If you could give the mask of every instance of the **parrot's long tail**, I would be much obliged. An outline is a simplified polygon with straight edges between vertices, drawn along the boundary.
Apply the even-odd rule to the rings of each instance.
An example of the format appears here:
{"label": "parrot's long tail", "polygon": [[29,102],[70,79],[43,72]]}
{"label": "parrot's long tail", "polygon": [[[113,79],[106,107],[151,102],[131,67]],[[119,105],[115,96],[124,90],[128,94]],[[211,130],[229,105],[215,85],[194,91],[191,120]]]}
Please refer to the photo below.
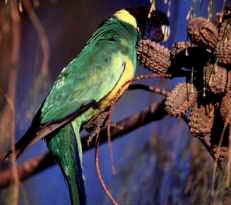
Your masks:
{"label": "parrot's long tail", "polygon": [[59,165],[60,166],[65,178],[69,188],[70,197],[72,202],[72,205],[85,205],[86,203],[86,198],[84,186],[84,182],[82,172],[82,168],[81,163],[80,156],[76,140],[76,137],[71,124],[66,125],[66,126],[47,138],[47,142],[49,150],[53,154]]}

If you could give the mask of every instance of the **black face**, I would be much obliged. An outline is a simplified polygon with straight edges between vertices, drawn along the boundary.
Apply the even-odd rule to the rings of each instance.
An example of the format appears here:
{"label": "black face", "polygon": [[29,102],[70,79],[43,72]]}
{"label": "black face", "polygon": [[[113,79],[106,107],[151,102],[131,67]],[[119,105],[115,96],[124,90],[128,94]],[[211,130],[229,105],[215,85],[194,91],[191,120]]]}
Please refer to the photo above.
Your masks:
{"label": "black face", "polygon": [[229,19],[231,18],[231,1],[230,1],[226,2],[226,4],[224,10],[224,15],[223,13],[224,17],[223,15],[224,20]]}
{"label": "black face", "polygon": [[143,39],[150,39],[148,40],[159,42],[168,39],[170,31],[169,27],[169,23],[167,15],[162,12],[155,10],[150,12],[151,5],[149,6],[141,6],[137,8],[134,8],[126,9],[136,18],[138,26],[140,30],[142,40]]}
{"label": "black face", "polygon": [[146,18],[146,20],[144,21],[142,26],[143,28],[141,32],[142,32],[142,39],[150,39],[148,40],[159,42],[164,40],[165,41],[168,39],[170,31],[169,26],[169,22],[167,17],[166,14],[163,13],[159,11],[152,11],[150,17],[151,18]]}

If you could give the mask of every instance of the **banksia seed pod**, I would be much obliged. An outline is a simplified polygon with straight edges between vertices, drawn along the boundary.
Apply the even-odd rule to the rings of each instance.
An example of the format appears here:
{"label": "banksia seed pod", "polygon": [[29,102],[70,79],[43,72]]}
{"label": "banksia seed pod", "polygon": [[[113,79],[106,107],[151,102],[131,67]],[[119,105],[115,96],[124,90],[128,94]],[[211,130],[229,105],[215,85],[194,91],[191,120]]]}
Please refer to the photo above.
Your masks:
{"label": "banksia seed pod", "polygon": [[218,33],[219,31],[218,40],[220,42],[225,42],[231,39],[231,22],[227,21],[226,21],[222,23],[218,26]]}
{"label": "banksia seed pod", "polygon": [[213,145],[211,150],[212,154],[215,158],[220,160],[225,159],[229,158],[228,157],[228,150],[229,148],[227,147],[215,145]]}
{"label": "banksia seed pod", "polygon": [[206,86],[210,92],[211,91],[214,94],[224,94],[226,90],[227,86],[227,70],[224,68],[218,65],[214,64],[209,64],[204,67],[205,82]]}
{"label": "banksia seed pod", "polygon": [[203,137],[211,133],[212,128],[213,126],[214,118],[214,114],[215,106],[212,104],[203,105],[199,105],[196,103],[192,108],[189,124],[190,131],[192,136],[196,137]]}
{"label": "banksia seed pod", "polygon": [[137,52],[138,60],[146,67],[152,71],[156,72],[157,73],[167,73],[170,66],[170,52],[168,48],[166,48],[155,42],[153,42],[149,40],[141,40],[139,43],[137,50]]}
{"label": "banksia seed pod", "polygon": [[174,60],[177,56],[178,55],[182,53],[183,55],[187,56],[187,49],[191,47],[192,47],[192,43],[189,41],[179,41],[175,43],[172,47],[170,51],[170,56],[171,60]]}
{"label": "banksia seed pod", "polygon": [[192,43],[189,41],[177,41],[172,47],[170,51],[170,54],[171,64],[173,68],[180,68],[182,67],[191,68],[191,62],[189,54],[189,48],[193,47],[192,46]]}
{"label": "banksia seed pod", "polygon": [[231,71],[229,70],[230,71],[226,71],[228,72],[227,77],[226,91],[227,92],[231,90]]}
{"label": "banksia seed pod", "polygon": [[225,96],[222,99],[220,108],[220,112],[222,117],[224,121],[225,122],[229,124],[231,124],[231,91],[227,92]]}
{"label": "banksia seed pod", "polygon": [[189,21],[188,26],[188,34],[190,38],[193,43],[200,47],[206,48],[213,50],[215,49],[218,41],[218,33],[216,28],[215,25],[208,20],[204,18],[199,17],[197,18],[193,18]]}
{"label": "banksia seed pod", "polygon": [[218,63],[220,63],[222,65],[227,66],[231,66],[231,40],[224,42],[219,42],[218,47],[217,47],[215,55],[216,55]]}
{"label": "banksia seed pod", "polygon": [[165,110],[171,115],[177,117],[177,116],[181,116],[196,102],[197,98],[197,93],[196,88],[192,85],[194,84],[186,83],[180,83],[176,85],[176,87],[170,92],[169,92],[166,98],[165,105]]}

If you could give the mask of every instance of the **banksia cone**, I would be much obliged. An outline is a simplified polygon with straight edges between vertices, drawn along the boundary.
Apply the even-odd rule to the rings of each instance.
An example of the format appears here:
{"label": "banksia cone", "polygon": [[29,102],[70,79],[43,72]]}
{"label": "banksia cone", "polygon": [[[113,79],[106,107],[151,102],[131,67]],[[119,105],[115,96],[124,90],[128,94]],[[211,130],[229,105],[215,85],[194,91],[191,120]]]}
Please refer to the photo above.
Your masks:
{"label": "banksia cone", "polygon": [[188,26],[188,34],[190,38],[193,43],[200,47],[207,48],[213,50],[215,49],[218,41],[218,33],[216,27],[208,20],[204,18],[199,17],[197,18],[193,18],[189,21]]}
{"label": "banksia cone", "polygon": [[188,83],[181,83],[177,84],[175,89],[168,93],[165,103],[165,109],[169,114],[178,117],[176,116],[181,116],[196,102],[197,98],[197,93],[196,89],[192,84]]}
{"label": "banksia cone", "polygon": [[187,49],[191,47],[192,47],[192,43],[189,41],[179,41],[175,43],[172,47],[170,52],[170,56],[171,60],[174,60],[179,54],[183,54],[183,55],[187,56]]}
{"label": "banksia cone", "polygon": [[170,67],[170,53],[169,49],[164,47],[157,43],[153,42],[149,40],[141,40],[139,43],[137,50],[137,55],[139,60],[144,66],[157,73],[164,73],[168,72],[168,68]]}
{"label": "banksia cone", "polygon": [[213,104],[201,105],[195,104],[192,108],[189,125],[190,129],[191,135],[195,137],[197,136],[199,137],[203,137],[211,133],[212,127],[213,127],[214,117],[214,112],[215,108]]}
{"label": "banksia cone", "polygon": [[204,73],[206,82],[205,83],[209,91],[210,91],[214,94],[224,94],[228,85],[227,76],[227,70],[224,68],[218,65],[210,64],[204,67]]}
{"label": "banksia cone", "polygon": [[212,155],[217,159],[221,159],[219,160],[226,159],[228,158],[228,150],[229,148],[227,147],[215,145],[213,145],[212,148],[211,153],[212,151]]}
{"label": "banksia cone", "polygon": [[226,92],[231,91],[231,71],[229,70],[230,71],[226,71],[228,72],[227,77],[226,91]]}
{"label": "banksia cone", "polygon": [[191,56],[189,54],[189,48],[192,48],[192,43],[189,41],[177,41],[172,47],[170,51],[170,54],[171,64],[173,68],[179,68],[183,67],[190,68],[192,67],[191,62]]}
{"label": "banksia cone", "polygon": [[222,65],[227,66],[231,66],[231,40],[224,42],[219,42],[218,46],[216,50],[216,55],[218,63],[220,63]]}
{"label": "banksia cone", "polygon": [[231,124],[231,91],[227,92],[225,96],[222,99],[220,108],[220,112],[223,119],[225,123]]}
{"label": "banksia cone", "polygon": [[231,39],[231,22],[227,21],[226,21],[222,23],[221,23],[218,28],[220,29],[218,30],[219,32],[218,38],[219,42],[225,42]]}

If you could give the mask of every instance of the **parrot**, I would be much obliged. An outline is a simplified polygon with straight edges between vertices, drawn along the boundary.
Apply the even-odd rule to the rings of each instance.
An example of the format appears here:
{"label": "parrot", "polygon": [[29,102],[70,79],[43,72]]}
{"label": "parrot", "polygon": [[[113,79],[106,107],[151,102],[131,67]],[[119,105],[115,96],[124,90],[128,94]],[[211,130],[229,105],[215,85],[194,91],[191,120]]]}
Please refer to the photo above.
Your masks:
{"label": "parrot", "polygon": [[[73,119],[71,122],[56,130],[44,137],[49,151],[60,167],[68,186],[72,205],[85,205],[87,202],[84,185],[81,138],[80,134],[85,124],[94,119],[101,113],[108,109],[112,104],[116,103],[128,87],[130,81],[134,78],[137,66],[136,51],[136,47],[139,39],[144,38],[157,41],[166,40],[169,35],[168,29],[169,25],[167,17],[164,13],[157,11],[153,11],[150,17],[150,6],[141,6],[136,8],[122,9],[118,10],[101,25],[97,29],[91,36],[77,57],[76,57],[62,69],[34,118],[32,121],[31,126],[21,139],[16,143],[15,148],[17,157],[30,145],[41,139],[35,133],[37,128],[53,122],[60,121],[64,119],[71,114],[79,110],[85,105],[89,105],[90,101],[97,104],[90,106]],[[39,139],[34,139],[35,135]]]}

